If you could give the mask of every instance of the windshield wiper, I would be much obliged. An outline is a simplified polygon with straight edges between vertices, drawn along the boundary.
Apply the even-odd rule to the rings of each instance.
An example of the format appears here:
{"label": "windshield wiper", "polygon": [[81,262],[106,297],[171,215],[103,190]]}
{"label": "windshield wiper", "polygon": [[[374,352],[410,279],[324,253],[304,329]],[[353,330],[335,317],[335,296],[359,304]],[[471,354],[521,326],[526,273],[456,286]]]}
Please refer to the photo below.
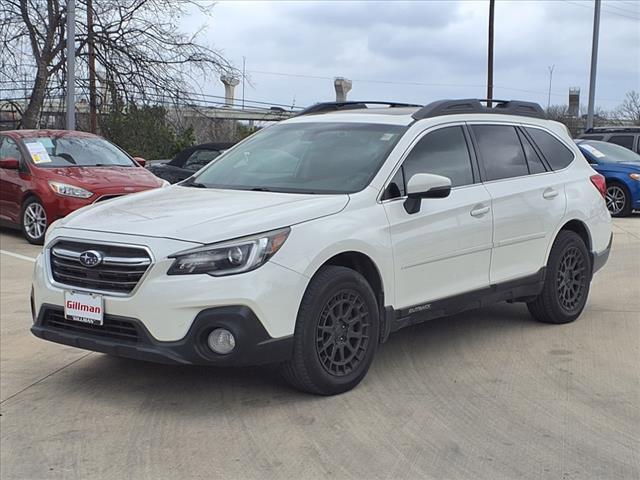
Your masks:
{"label": "windshield wiper", "polygon": [[270,189],[265,187],[254,187],[249,189],[251,191],[267,192],[271,192],[274,191]]}
{"label": "windshield wiper", "polygon": [[191,180],[193,181],[187,181],[183,183],[181,183],[182,186],[198,188],[210,188],[206,186],[207,185]]}

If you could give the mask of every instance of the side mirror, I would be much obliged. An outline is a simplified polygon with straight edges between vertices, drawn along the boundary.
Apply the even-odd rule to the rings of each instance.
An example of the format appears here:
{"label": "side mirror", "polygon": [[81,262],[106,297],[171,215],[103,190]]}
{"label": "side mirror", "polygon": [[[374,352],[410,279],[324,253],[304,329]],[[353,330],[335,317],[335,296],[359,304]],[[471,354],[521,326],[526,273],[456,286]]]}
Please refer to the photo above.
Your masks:
{"label": "side mirror", "polygon": [[414,174],[409,180],[407,187],[407,198],[404,203],[405,210],[410,214],[417,213],[420,209],[422,198],[444,198],[450,195],[451,187],[451,180],[443,176],[432,174]]}
{"label": "side mirror", "polygon": [[7,157],[9,158],[4,158],[0,159],[0,168],[5,169],[15,170],[19,169],[19,160],[13,157]]}
{"label": "side mirror", "polygon": [[145,167],[147,162],[144,158],[138,157],[133,157],[133,158],[141,167]]}

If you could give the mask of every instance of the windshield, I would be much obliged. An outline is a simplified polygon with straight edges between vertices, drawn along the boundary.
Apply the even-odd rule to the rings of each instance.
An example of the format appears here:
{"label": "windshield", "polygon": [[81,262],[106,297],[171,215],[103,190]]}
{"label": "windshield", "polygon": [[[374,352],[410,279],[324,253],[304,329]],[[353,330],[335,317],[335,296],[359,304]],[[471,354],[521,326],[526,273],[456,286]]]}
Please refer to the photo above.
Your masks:
{"label": "windshield", "polygon": [[598,162],[611,162],[615,163],[632,162],[640,162],[640,156],[627,148],[614,144],[596,141],[590,141],[588,142],[580,142],[578,146],[589,154]]}
{"label": "windshield", "polygon": [[367,186],[407,127],[391,125],[347,123],[296,123],[276,125],[261,131],[217,159],[199,174],[192,178],[186,185],[215,188],[272,191],[290,193],[353,193],[361,190]]}
{"label": "windshield", "polygon": [[25,138],[24,142],[34,164],[40,167],[50,168],[57,167],[86,167],[109,166],[134,167],[134,163],[126,154],[113,144],[99,137],[90,137],[68,136],[58,137],[40,136],[42,137]]}

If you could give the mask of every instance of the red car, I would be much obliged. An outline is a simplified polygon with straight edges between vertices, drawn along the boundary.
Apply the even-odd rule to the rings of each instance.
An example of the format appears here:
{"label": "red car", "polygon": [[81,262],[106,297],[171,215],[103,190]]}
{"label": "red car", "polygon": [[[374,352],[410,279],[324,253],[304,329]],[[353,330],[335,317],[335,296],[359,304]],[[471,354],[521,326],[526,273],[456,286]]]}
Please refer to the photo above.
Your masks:
{"label": "red car", "polygon": [[144,160],[134,159],[119,148],[101,137],[84,132],[57,130],[19,130],[0,132],[0,223],[21,227],[25,237],[30,243],[42,244],[48,225],[75,210],[98,201],[126,194],[160,187],[169,184],[143,168]]}

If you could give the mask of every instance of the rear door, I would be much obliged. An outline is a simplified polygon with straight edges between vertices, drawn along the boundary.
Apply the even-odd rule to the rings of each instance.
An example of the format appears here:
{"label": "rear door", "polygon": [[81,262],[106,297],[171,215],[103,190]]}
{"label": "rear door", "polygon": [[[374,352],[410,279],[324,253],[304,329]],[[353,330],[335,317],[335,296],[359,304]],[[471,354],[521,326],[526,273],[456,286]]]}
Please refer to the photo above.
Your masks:
{"label": "rear door", "polygon": [[536,274],[546,262],[546,251],[557,224],[564,214],[566,203],[564,187],[557,175],[549,169],[524,133],[517,125],[507,124],[478,123],[469,125],[478,154],[484,184],[491,196],[493,213],[493,246],[490,270],[490,283],[496,284]]}
{"label": "rear door", "polygon": [[[489,265],[491,252],[492,218],[489,194],[481,182],[473,161],[472,152],[464,125],[460,124],[432,129],[417,139],[386,188],[382,202],[389,221],[394,256],[397,309],[407,308],[489,286]],[[451,179],[453,188],[447,198],[422,200],[420,211],[409,215],[404,207],[406,182],[416,173],[432,173],[446,176]]]}

